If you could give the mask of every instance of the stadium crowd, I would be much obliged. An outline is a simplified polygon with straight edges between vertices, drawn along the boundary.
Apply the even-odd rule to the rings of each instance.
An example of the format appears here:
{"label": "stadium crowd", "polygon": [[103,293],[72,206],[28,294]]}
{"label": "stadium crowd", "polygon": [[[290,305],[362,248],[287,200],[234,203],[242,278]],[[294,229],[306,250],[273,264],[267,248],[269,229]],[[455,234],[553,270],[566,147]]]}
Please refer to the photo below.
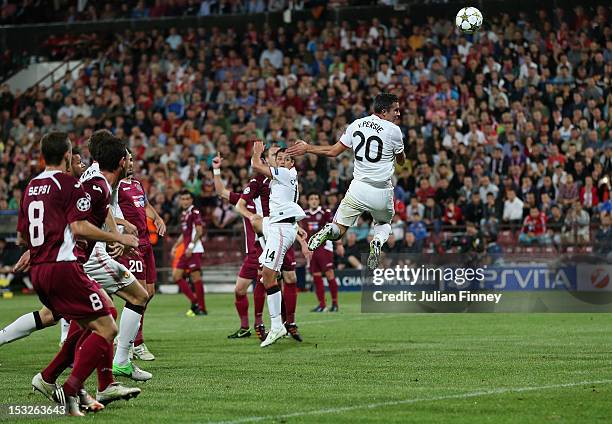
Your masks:
{"label": "stadium crowd", "polygon": [[43,0],[4,0],[0,6],[0,25],[8,25],[56,22],[82,22],[104,20],[127,19],[155,19],[169,17],[192,16],[203,16],[233,14],[245,14],[282,11],[288,9],[299,10],[324,6],[337,7],[349,4],[376,4],[376,1],[335,0],[328,2],[320,0],[166,0],[107,0],[103,1],[81,0],[54,0],[50,2]]}
{"label": "stadium crowd", "polygon": [[[323,145],[336,143],[348,123],[370,113],[371,98],[381,91],[391,91],[401,98],[401,124],[408,160],[396,169],[396,214],[388,250],[403,248],[417,252],[425,248],[467,244],[481,236],[491,243],[508,228],[521,244],[559,246],[591,243],[598,250],[611,245],[612,181],[612,91],[612,37],[609,8],[586,10],[579,6],[572,11],[560,9],[487,18],[484,29],[472,36],[457,33],[451,20],[429,18],[424,22],[413,22],[407,14],[385,21],[353,22],[311,21],[261,30],[250,24],[243,31],[196,28],[127,32],[96,41],[76,78],[69,74],[50,87],[34,87],[24,93],[12,93],[5,84],[0,89],[0,209],[16,209],[26,182],[39,170],[39,136],[52,129],[67,131],[88,163],[87,139],[95,129],[106,128],[129,141],[136,158],[136,175],[141,177],[151,202],[170,224],[177,223],[176,193],[184,187],[193,193],[210,230],[242,225],[234,210],[216,197],[210,166],[216,153],[223,157],[223,177],[237,192],[248,183],[251,140],[258,138],[284,146],[300,138]],[[352,158],[349,154],[336,161],[310,155],[298,161],[303,206],[307,192],[325,193],[325,205],[334,210],[352,177]],[[365,218],[347,236],[340,260],[341,266],[358,267],[359,253],[371,230]],[[54,46],[52,53],[56,58],[69,53],[69,48]],[[465,236],[449,239],[448,230],[465,232]]]}

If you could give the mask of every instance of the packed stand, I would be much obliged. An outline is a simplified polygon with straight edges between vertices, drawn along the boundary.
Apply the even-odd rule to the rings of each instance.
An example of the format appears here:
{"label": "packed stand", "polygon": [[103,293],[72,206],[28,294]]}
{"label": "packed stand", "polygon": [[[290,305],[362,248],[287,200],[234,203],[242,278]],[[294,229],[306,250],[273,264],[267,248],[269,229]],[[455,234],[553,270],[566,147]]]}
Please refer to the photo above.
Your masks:
{"label": "packed stand", "polygon": [[[142,177],[150,200],[170,224],[177,222],[176,194],[183,186],[194,193],[211,232],[242,225],[236,213],[215,195],[210,164],[217,152],[223,157],[223,178],[238,192],[249,180],[250,140],[257,138],[283,146],[300,138],[319,144],[334,144],[350,121],[368,114],[372,97],[383,89],[400,95],[402,109],[401,123],[408,159],[396,172],[396,214],[388,250],[504,249],[517,243],[551,249],[588,245],[607,254],[612,238],[610,226],[612,150],[610,75],[612,54],[609,8],[586,11],[579,7],[572,11],[539,11],[534,18],[503,15],[489,18],[483,30],[474,36],[458,35],[451,21],[430,18],[425,22],[412,22],[409,16],[395,17],[389,22],[301,22],[262,31],[250,24],[241,35],[232,30],[196,29],[122,33],[98,46],[98,55],[87,60],[77,79],[68,75],[52,87],[36,87],[17,97],[4,86],[0,94],[2,153],[0,209],[17,208],[23,187],[37,169],[39,158],[37,142],[41,134],[53,128],[69,132],[88,162],[87,139],[94,129],[107,128],[128,139],[136,158],[136,174]],[[299,161],[302,202],[309,191],[325,192],[327,207],[336,208],[352,176],[352,156],[348,154],[333,162],[324,157],[309,156]],[[362,218],[340,249],[340,266],[359,267],[358,255],[371,232],[368,220]]]}
{"label": "packed stand", "polygon": [[42,0],[4,0],[0,6],[0,25],[14,25],[40,23],[63,22],[67,23],[122,19],[152,19],[187,16],[202,16],[236,14],[245,14],[283,11],[287,9],[299,10],[324,6],[338,7],[350,4],[376,4],[376,1],[359,1],[339,0],[328,2],[320,0],[166,0],[107,0],[103,1],[83,0],[55,0],[50,2]]}

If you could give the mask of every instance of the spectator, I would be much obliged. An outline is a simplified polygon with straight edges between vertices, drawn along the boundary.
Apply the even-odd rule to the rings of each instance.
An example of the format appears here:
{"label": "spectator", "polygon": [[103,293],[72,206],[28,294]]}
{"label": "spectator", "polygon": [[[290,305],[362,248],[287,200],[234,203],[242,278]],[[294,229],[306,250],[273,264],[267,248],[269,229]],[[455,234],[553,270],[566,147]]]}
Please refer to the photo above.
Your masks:
{"label": "spectator", "polygon": [[280,69],[282,65],[283,59],[283,54],[280,50],[276,48],[274,41],[269,40],[267,44],[267,49],[261,53],[260,57],[259,62],[260,67],[265,68],[266,64],[267,60],[274,69]]}
{"label": "spectator", "polygon": [[512,189],[506,191],[507,198],[504,204],[503,213],[502,217],[503,221],[512,225],[515,226],[521,222],[523,218],[523,203],[516,195],[515,191]]}
{"label": "spectator", "polygon": [[354,231],[348,230],[346,238],[346,244],[341,251],[341,255],[339,251],[338,265],[339,269],[345,269],[345,268],[361,270],[362,269],[361,258],[361,253],[364,247],[363,243],[357,243],[357,237]]}
{"label": "spectator", "polygon": [[523,222],[523,226],[520,234],[519,235],[519,242],[529,245],[534,244],[545,245],[550,244],[550,239],[547,233],[546,222],[546,217],[544,213],[539,211],[537,207],[531,207],[528,216],[526,216]]}
{"label": "spectator", "polygon": [[609,260],[612,253],[612,233],[611,218],[608,213],[600,213],[600,224],[595,235],[595,252],[605,256]]}
{"label": "spectator", "polygon": [[585,185],[580,189],[580,201],[587,212],[591,213],[597,206],[599,202],[598,194],[597,190],[593,185],[593,180],[591,176],[587,176],[584,181],[585,181]]}
{"label": "spectator", "polygon": [[426,199],[426,204],[421,214],[417,208],[412,208],[408,216],[412,216],[418,215],[423,217],[423,223],[425,224],[428,231],[434,231],[436,234],[440,232],[442,221],[443,211],[439,204],[431,197]]}
{"label": "spectator", "polygon": [[547,229],[549,237],[554,243],[559,248],[561,244],[561,235],[562,235],[565,223],[565,219],[562,213],[562,209],[557,205],[552,205],[550,214],[547,218]]}
{"label": "spectator", "polygon": [[416,214],[412,216],[412,221],[408,227],[408,231],[414,234],[416,241],[420,248],[422,248],[426,239],[428,235],[427,229],[424,223],[419,215]]}
{"label": "spectator", "polygon": [[570,207],[566,215],[564,229],[562,237],[562,241],[569,244],[581,244],[588,243],[590,238],[589,228],[590,220],[589,214],[582,208],[582,204],[578,201],[575,201]]}
{"label": "spectator", "polygon": [[403,251],[406,254],[418,254],[422,253],[423,247],[422,243],[418,243],[415,235],[412,231],[407,231],[404,238]]}
{"label": "spectator", "polygon": [[464,214],[466,221],[477,223],[481,223],[485,216],[485,207],[481,199],[480,192],[473,192],[470,202],[466,206]]}
{"label": "spectator", "polygon": [[579,193],[577,185],[574,181],[573,177],[570,173],[565,176],[565,183],[561,184],[561,185],[558,191],[557,201],[563,208],[568,208],[577,201],[579,200]]}

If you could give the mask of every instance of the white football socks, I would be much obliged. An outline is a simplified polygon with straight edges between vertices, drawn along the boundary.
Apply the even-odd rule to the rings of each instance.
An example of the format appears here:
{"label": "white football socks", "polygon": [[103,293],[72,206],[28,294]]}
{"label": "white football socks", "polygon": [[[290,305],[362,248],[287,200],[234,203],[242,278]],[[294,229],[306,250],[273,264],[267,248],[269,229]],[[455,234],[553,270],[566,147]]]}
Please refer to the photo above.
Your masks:
{"label": "white football socks", "polygon": [[271,328],[275,330],[281,328],[283,324],[282,321],[281,308],[282,310],[282,296],[280,291],[277,292],[267,296],[267,300],[268,308],[270,314],[271,320]]}
{"label": "white football socks", "polygon": [[129,348],[133,343],[137,335],[142,315],[126,307],[122,312],[119,325],[119,330],[117,346],[113,362],[120,366],[125,366],[129,361]]}
{"label": "white football socks", "polygon": [[385,243],[388,239],[392,231],[391,225],[387,223],[385,224],[375,224],[373,230],[374,228],[374,239],[380,241],[381,245]]}
{"label": "white football socks", "polygon": [[63,343],[67,337],[70,325],[70,321],[68,321],[61,317],[60,322],[60,326],[61,332],[60,339],[60,343]]}
{"label": "white football socks", "polygon": [[34,313],[31,312],[16,319],[16,320],[0,331],[0,346],[28,336],[37,329],[36,325],[36,321],[34,317]]}
{"label": "white football socks", "polygon": [[332,223],[329,224],[331,228],[331,232],[332,240],[337,240],[340,238],[341,232],[341,231],[338,225],[337,224],[332,222]]}

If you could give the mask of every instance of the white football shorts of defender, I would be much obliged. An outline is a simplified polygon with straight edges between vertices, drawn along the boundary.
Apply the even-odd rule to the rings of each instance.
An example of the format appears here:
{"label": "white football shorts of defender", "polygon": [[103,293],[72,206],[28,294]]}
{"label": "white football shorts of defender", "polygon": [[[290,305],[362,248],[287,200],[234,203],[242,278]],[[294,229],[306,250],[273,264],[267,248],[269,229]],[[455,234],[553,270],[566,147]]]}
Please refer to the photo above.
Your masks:
{"label": "white football shorts of defender", "polygon": [[270,185],[270,217],[263,217],[262,228],[265,240],[265,245],[259,260],[260,264],[277,272],[281,269],[286,252],[294,244],[297,234],[297,222],[306,216],[302,208],[296,203],[299,198],[299,189],[297,179],[297,172],[295,168],[290,169],[284,168],[271,168],[272,178]]}
{"label": "white football shorts of defender", "polygon": [[394,213],[394,191],[393,184],[391,179],[394,173],[394,164],[395,155],[404,152],[402,131],[398,126],[391,122],[380,118],[375,115],[356,120],[348,126],[341,138],[340,142],[354,151],[354,178],[334,217],[334,221],[346,227],[352,227],[363,212],[370,212],[376,223],[381,224],[391,223]]}
{"label": "white football shorts of defender", "polygon": [[[84,265],[84,269],[87,275],[98,282],[107,293],[111,295],[137,281],[134,275],[123,265],[111,258],[106,251],[106,244],[102,242],[97,242],[90,256]],[[113,214],[115,217],[118,207],[117,194],[117,190],[111,190],[112,195],[111,204]],[[119,231],[121,232],[122,227],[118,227]],[[81,180],[84,179],[82,175]]]}

